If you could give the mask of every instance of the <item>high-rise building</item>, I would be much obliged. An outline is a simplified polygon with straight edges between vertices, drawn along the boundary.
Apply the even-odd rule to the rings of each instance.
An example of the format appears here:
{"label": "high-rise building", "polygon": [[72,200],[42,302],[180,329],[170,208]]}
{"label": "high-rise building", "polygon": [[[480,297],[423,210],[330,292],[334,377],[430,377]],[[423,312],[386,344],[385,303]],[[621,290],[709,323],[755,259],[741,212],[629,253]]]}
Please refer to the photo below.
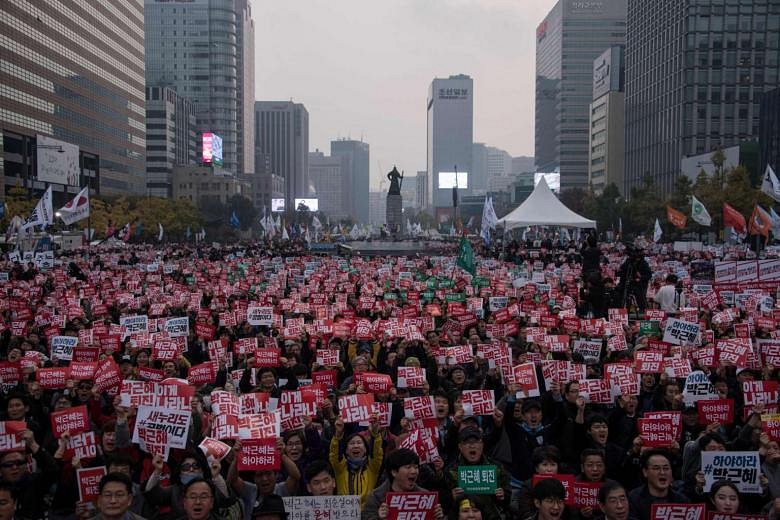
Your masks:
{"label": "high-rise building", "polygon": [[224,169],[234,174],[253,173],[254,167],[252,128],[246,128],[253,124],[254,75],[253,29],[250,6],[246,0],[145,0],[144,12],[146,26],[146,85],[151,86],[170,86],[181,96],[189,98],[195,103],[198,131],[217,133],[223,140]]}
{"label": "high-rise building", "polygon": [[488,176],[488,155],[487,146],[483,143],[473,143],[472,148],[472,163],[470,183],[470,188],[473,195],[483,195],[487,192]]}
{"label": "high-rise building", "polygon": [[625,166],[627,190],[640,186],[645,175],[650,175],[664,191],[669,192],[680,172],[682,158],[709,153],[718,148],[728,148],[759,136],[760,94],[778,86],[778,56],[777,43],[780,38],[780,3],[764,0],[686,0],[674,2],[630,2],[627,19],[625,124],[626,152]]}
{"label": "high-rise building", "polygon": [[50,2],[16,0],[0,2],[0,175],[5,179],[0,185],[26,185],[39,191],[46,188],[35,156],[46,147],[56,148],[54,159],[59,165],[72,164],[74,172],[65,182],[52,184],[56,195],[69,182],[71,193],[86,185],[102,193],[145,193],[145,148],[144,35],[143,1],[125,0]]}
{"label": "high-rise building", "polygon": [[504,150],[491,146],[486,147],[487,157],[487,177],[505,177],[510,175],[512,170],[512,158],[510,154]]}
{"label": "high-rise building", "polygon": [[760,100],[760,118],[759,133],[760,155],[759,170],[762,174],[766,169],[767,165],[771,166],[776,173],[780,170],[780,88],[776,88],[762,94]]}
{"label": "high-rise building", "polygon": [[147,195],[166,198],[172,197],[172,168],[177,165],[192,165],[197,163],[197,149],[195,107],[189,99],[181,97],[171,87],[146,87],[146,124],[147,134],[146,179]]}
{"label": "high-rise building", "polygon": [[[400,188],[402,199],[402,209],[409,209],[419,207],[417,201],[417,180],[416,175],[405,174]],[[403,224],[405,227],[405,220]]]}
{"label": "high-rise building", "polygon": [[309,137],[309,115],[303,104],[291,102],[256,101],[255,106],[255,155],[268,154],[270,158],[271,172],[283,178],[285,182],[284,192],[288,209],[292,207],[295,198],[302,198],[309,195],[308,163]]}
{"label": "high-rise building", "polygon": [[430,84],[427,101],[427,156],[428,190],[426,206],[440,220],[453,214],[452,188],[457,182],[459,195],[466,196],[471,194],[468,184],[472,166],[473,126],[473,80],[469,76],[460,74],[444,79],[437,78]]}
{"label": "high-rise building", "polygon": [[314,189],[313,195],[318,199],[319,210],[325,214],[334,222],[350,217],[347,199],[349,197],[347,181],[350,168],[350,158],[344,155],[328,156],[318,150],[309,153],[308,166],[309,170],[308,177]]}
{"label": "high-rise building", "polygon": [[367,223],[369,218],[368,200],[370,172],[369,144],[361,141],[342,139],[331,142],[331,157],[342,156],[348,160],[348,170],[345,177],[345,208],[353,219],[361,223]]}
{"label": "high-rise building", "polygon": [[371,191],[369,194],[369,224],[376,226],[383,226],[386,222],[386,200],[387,192],[377,192]]}
{"label": "high-rise building", "polygon": [[526,156],[512,157],[512,164],[511,171],[513,175],[516,175],[535,171],[535,158]]}
{"label": "high-rise building", "polygon": [[586,187],[588,181],[589,107],[592,100],[592,63],[607,47],[625,44],[626,28],[626,0],[601,0],[597,1],[559,0],[543,21],[537,27],[536,40],[535,160],[537,173],[559,172],[563,189],[573,187]]}
{"label": "high-rise building", "polygon": [[623,47],[610,47],[593,62],[593,101],[590,106],[589,147],[589,184],[596,194],[601,194],[607,185],[615,184],[622,195],[624,191],[624,158],[625,154],[624,141],[624,113],[623,70]]}
{"label": "high-rise building", "polygon": [[418,171],[416,178],[416,207],[419,209],[425,208],[425,204],[428,199],[428,188],[427,171]]}

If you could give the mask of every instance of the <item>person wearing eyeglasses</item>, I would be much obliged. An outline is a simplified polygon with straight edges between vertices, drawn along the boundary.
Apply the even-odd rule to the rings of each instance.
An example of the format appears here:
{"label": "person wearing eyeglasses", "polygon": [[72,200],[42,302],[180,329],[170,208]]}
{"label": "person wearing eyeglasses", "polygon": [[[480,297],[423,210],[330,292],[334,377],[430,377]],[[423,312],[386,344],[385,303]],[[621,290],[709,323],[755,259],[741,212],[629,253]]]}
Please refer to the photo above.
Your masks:
{"label": "person wearing eyeglasses", "polygon": [[97,515],[93,516],[91,520],[146,520],[145,518],[130,511],[130,507],[133,501],[132,484],[132,480],[126,475],[122,473],[109,473],[102,477],[98,487],[99,493],[97,504],[99,511]]}
{"label": "person wearing eyeglasses", "polygon": [[[23,518],[44,518],[47,507],[46,503],[42,500],[57,477],[56,463],[51,455],[36,442],[33,432],[28,429],[23,431],[20,435],[25,445],[25,450],[19,451],[9,451],[0,453],[0,482],[16,487],[19,493],[18,502],[18,515]],[[31,453],[38,466],[38,470],[32,474],[29,470],[27,456],[27,452]]]}
{"label": "person wearing eyeglasses", "polygon": [[669,453],[662,449],[650,449],[643,453],[640,461],[643,476],[646,481],[644,485],[634,489],[629,494],[630,514],[634,516],[639,520],[649,520],[653,503],[688,503],[689,499],[685,495],[676,492],[672,489],[673,477],[673,469]]}
{"label": "person wearing eyeglasses", "polygon": [[199,477],[188,482],[183,488],[183,507],[186,514],[178,519],[180,520],[218,520],[214,510],[216,489],[211,482]]}
{"label": "person wearing eyeglasses", "polygon": [[568,518],[568,512],[564,502],[565,498],[565,488],[561,482],[552,478],[547,478],[539,481],[534,487],[532,492],[535,510],[526,520],[559,520],[563,518]]}

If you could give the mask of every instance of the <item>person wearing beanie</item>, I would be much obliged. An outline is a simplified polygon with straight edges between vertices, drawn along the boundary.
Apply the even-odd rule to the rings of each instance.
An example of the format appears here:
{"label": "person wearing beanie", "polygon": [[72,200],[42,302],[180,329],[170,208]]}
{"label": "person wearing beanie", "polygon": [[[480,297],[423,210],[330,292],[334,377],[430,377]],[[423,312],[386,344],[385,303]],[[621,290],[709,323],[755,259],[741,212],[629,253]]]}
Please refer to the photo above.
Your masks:
{"label": "person wearing beanie", "polygon": [[366,498],[376,485],[384,455],[378,421],[375,416],[370,422],[371,446],[363,435],[356,433],[348,436],[342,450],[342,441],[344,437],[344,421],[339,417],[335,422],[335,432],[330,444],[329,461],[334,470],[336,476],[337,494],[342,495],[359,495],[362,507]]}

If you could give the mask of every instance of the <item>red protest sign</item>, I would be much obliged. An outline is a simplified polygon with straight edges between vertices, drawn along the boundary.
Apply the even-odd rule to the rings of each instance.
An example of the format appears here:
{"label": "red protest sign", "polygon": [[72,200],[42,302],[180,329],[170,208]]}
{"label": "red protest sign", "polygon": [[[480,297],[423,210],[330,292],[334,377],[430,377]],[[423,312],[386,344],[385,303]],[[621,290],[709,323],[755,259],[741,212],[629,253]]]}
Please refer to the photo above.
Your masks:
{"label": "red protest sign", "polygon": [[242,441],[242,449],[239,454],[238,465],[239,471],[274,471],[280,469],[281,461],[281,457],[276,448],[276,439],[251,439]]}
{"label": "red protest sign", "polygon": [[760,380],[756,381],[747,381],[743,382],[744,406],[753,406],[757,404],[763,404],[767,405],[776,404],[780,398],[780,394],[779,390],[780,384],[778,381],[769,381]]}
{"label": "red protest sign", "polygon": [[158,382],[162,381],[165,377],[164,372],[160,369],[155,369],[148,367],[139,367],[138,371],[138,375],[141,380]]}
{"label": "red protest sign", "polygon": [[422,367],[402,366],[397,368],[397,384],[398,388],[423,388],[425,381],[425,371]]}
{"label": "red protest sign", "polygon": [[91,431],[85,431],[71,436],[67,444],[63,457],[63,461],[69,461],[75,458],[82,460],[87,460],[97,457],[97,442],[95,432]]}
{"label": "red protest sign", "polygon": [[664,356],[663,352],[651,350],[640,350],[635,352],[635,371],[640,374],[645,373],[661,373],[663,370],[663,360]]}
{"label": "red protest sign", "polygon": [[55,438],[60,438],[64,432],[69,432],[72,434],[80,433],[89,429],[89,419],[86,405],[67,408],[60,411],[51,412],[50,416],[52,431]]}
{"label": "red protest sign", "polygon": [[638,431],[643,441],[643,446],[650,447],[670,447],[677,439],[674,433],[674,426],[671,418],[657,418],[653,419],[643,418],[639,418],[637,422]]}
{"label": "red protest sign", "polygon": [[388,506],[388,511],[387,520],[433,520],[435,516],[435,508],[438,503],[438,493],[434,492],[420,492],[402,493],[388,492],[385,499]]}
{"label": "red protest sign", "polygon": [[212,383],[216,382],[217,364],[215,361],[208,361],[198,365],[190,367],[188,375],[188,380],[190,384],[196,385],[200,385]]}
{"label": "red protest sign", "polygon": [[771,441],[780,442],[780,414],[761,414],[762,428],[762,432],[767,433]]}
{"label": "red protest sign", "polygon": [[106,466],[101,466],[92,468],[83,468],[77,469],[77,477],[79,492],[79,502],[96,502],[99,496],[99,484],[101,480],[106,474]]}
{"label": "red protest sign", "polygon": [[120,385],[122,378],[121,372],[119,367],[112,357],[110,356],[99,362],[96,371],[96,376],[94,382],[93,389],[102,392],[118,387]]}
{"label": "red protest sign", "polygon": [[462,404],[467,416],[493,415],[495,408],[495,399],[493,390],[462,390]]}
{"label": "red protest sign", "polygon": [[583,482],[575,481],[573,487],[573,505],[577,508],[592,508],[595,510],[600,510],[598,499],[598,495],[602,484],[597,482]]}
{"label": "red protest sign", "polygon": [[0,423],[0,452],[15,451],[24,451],[26,448],[26,444],[21,438],[20,433],[27,429],[27,425],[25,421],[4,421]]}
{"label": "red protest sign", "polygon": [[651,506],[651,513],[650,518],[653,520],[705,520],[705,504],[676,504],[654,503]]}
{"label": "red protest sign", "polygon": [[231,448],[230,446],[214,438],[205,437],[199,446],[208,459],[221,460],[230,452]]}
{"label": "red protest sign", "polygon": [[174,361],[182,354],[183,350],[180,346],[179,342],[172,339],[166,340],[155,341],[152,351],[152,360],[169,361]]}
{"label": "red protest sign", "polygon": [[76,380],[93,380],[98,363],[96,362],[80,362],[74,361],[70,363],[70,378]]}
{"label": "red protest sign", "polygon": [[699,424],[704,425],[715,423],[723,425],[729,425],[733,423],[734,419],[734,399],[720,399],[718,400],[704,400],[696,402],[698,413],[698,420]]}
{"label": "red protest sign", "polygon": [[281,350],[274,348],[260,348],[255,351],[255,367],[276,367],[280,366],[280,362]]}
{"label": "red protest sign", "polygon": [[518,387],[517,398],[536,397],[540,395],[539,383],[537,377],[535,364],[532,362],[519,365],[513,367],[513,371],[514,381]]}
{"label": "red protest sign", "polygon": [[204,323],[197,322],[195,325],[196,334],[198,337],[202,337],[207,340],[212,340],[214,337],[216,332],[216,328],[215,326]]}
{"label": "red protest sign", "polygon": [[14,384],[18,383],[21,377],[21,362],[14,362],[2,361],[0,364],[0,383],[7,384]]}
{"label": "red protest sign", "polygon": [[374,398],[372,394],[352,394],[338,397],[338,402],[339,414],[345,423],[351,423],[367,421],[370,419],[373,409]]}
{"label": "red protest sign", "polygon": [[65,367],[55,367],[51,368],[42,368],[37,371],[37,379],[42,389],[60,389],[65,388],[67,380],[69,377],[69,369]]}
{"label": "red protest sign", "polygon": [[405,398],[403,404],[405,416],[410,419],[434,419],[436,416],[434,398],[431,396],[419,396],[415,397]]}
{"label": "red protest sign", "polygon": [[320,370],[318,371],[312,372],[312,383],[317,384],[323,384],[326,388],[333,389],[337,387],[337,370]]}
{"label": "red protest sign", "polygon": [[373,373],[369,372],[363,372],[354,375],[354,381],[357,386],[362,386],[366,392],[379,393],[388,393],[392,387],[392,381],[390,376],[386,374]]}

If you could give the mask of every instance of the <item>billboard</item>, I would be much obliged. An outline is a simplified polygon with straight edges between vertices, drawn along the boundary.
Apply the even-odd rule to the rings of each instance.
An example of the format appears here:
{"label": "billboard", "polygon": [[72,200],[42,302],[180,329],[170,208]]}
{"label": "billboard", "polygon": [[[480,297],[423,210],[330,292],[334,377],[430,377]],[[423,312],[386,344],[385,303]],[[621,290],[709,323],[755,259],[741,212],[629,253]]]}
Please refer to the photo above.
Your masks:
{"label": "billboard", "polygon": [[271,201],[271,211],[274,212],[284,212],[285,210],[285,199],[283,198],[272,198]]}
{"label": "billboard", "polygon": [[608,49],[595,60],[593,64],[593,99],[595,100],[610,91],[618,91],[622,90],[622,75],[623,51],[622,47],[616,46]]}
{"label": "billboard", "polygon": [[314,198],[295,198],[295,211],[309,211],[314,212],[318,211],[318,199]]}
{"label": "billboard", "polygon": [[37,177],[38,181],[74,186],[80,186],[79,147],[75,145],[49,137],[41,135],[36,135],[36,163]]}
{"label": "billboard", "polygon": [[450,189],[457,186],[460,189],[468,189],[468,172],[457,172],[457,179],[456,176],[456,172],[439,172],[438,179],[438,189]]}
{"label": "billboard", "polygon": [[[708,152],[703,154],[682,158],[680,166],[681,172],[692,181],[695,181],[700,171],[704,170],[705,174],[710,177],[716,173],[716,168],[711,159],[714,152]],[[734,147],[724,148],[723,151],[725,158],[723,165],[724,172],[740,164],[740,146],[732,146]]]}
{"label": "billboard", "polygon": [[222,138],[216,134],[209,132],[204,132],[202,135],[202,162],[205,164],[213,164],[219,166],[223,166],[223,153]]}

